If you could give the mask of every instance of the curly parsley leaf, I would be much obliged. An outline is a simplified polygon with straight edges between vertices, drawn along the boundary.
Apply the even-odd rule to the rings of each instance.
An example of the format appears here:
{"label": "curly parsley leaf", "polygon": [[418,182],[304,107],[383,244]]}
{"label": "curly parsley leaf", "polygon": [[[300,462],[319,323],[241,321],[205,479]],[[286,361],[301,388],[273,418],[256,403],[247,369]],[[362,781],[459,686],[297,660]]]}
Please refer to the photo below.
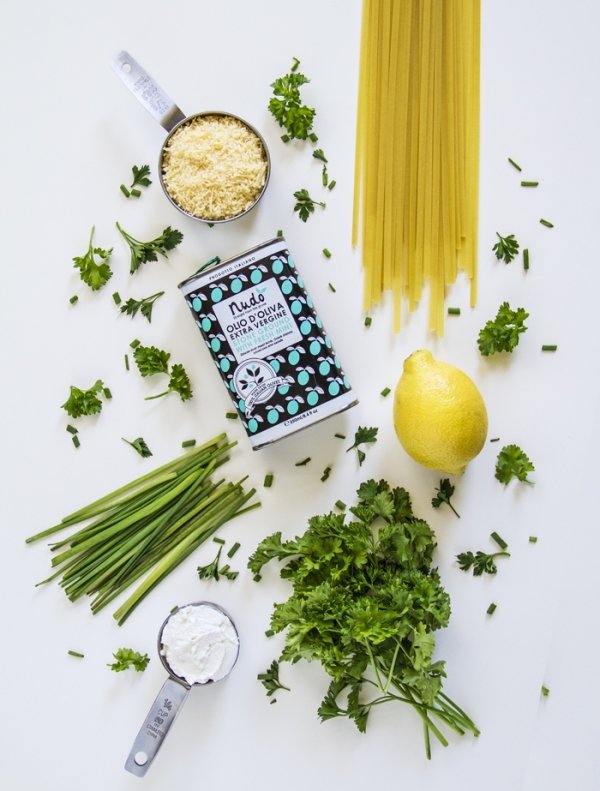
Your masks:
{"label": "curly parsley leaf", "polygon": [[289,73],[275,80],[271,85],[273,92],[273,97],[269,100],[268,108],[280,127],[285,128],[287,134],[283,136],[284,142],[294,139],[305,140],[310,134],[316,113],[315,109],[303,104],[299,88],[311,81],[303,74],[296,70],[299,63],[296,58]]}
{"label": "curly parsley leaf", "polygon": [[501,351],[512,352],[519,342],[519,336],[527,330],[524,322],[530,314],[522,308],[513,311],[507,301],[500,305],[495,319],[487,322],[479,334],[477,343],[482,356],[489,356]]}
{"label": "curly parsley leaf", "polygon": [[158,253],[166,258],[168,252],[174,249],[183,240],[183,234],[179,231],[168,226],[163,231],[159,237],[147,242],[137,240],[125,231],[117,221],[116,225],[121,235],[129,246],[130,252],[130,273],[132,274],[136,272],[142,264],[151,261],[158,261]]}
{"label": "curly parsley leaf", "polygon": [[103,404],[97,394],[102,393],[106,398],[104,384],[102,380],[97,380],[91,388],[84,390],[74,386],[70,387],[69,399],[60,406],[73,418],[77,418],[97,414],[101,412]]}
{"label": "curly parsley leaf", "polygon": [[495,476],[501,483],[508,484],[513,477],[523,482],[531,483],[527,476],[529,472],[535,471],[535,467],[531,461],[518,445],[512,444],[502,448],[498,455],[495,470]]}
{"label": "curly parsley leaf", "polygon": [[130,648],[119,648],[113,655],[115,663],[108,663],[108,667],[115,672],[121,672],[131,667],[138,672],[143,672],[147,666],[150,660],[149,655],[137,652]]}
{"label": "curly parsley leaf", "polygon": [[140,344],[135,347],[133,352],[133,356],[139,371],[143,377],[150,376],[159,373],[168,373],[168,364],[171,354],[154,346],[144,346]]}
{"label": "curly parsley leaf", "polygon": [[136,450],[139,455],[143,458],[151,457],[153,455],[151,451],[145,441],[142,437],[135,438],[132,442],[122,437],[122,440],[128,444]]}
{"label": "curly parsley leaf", "polygon": [[519,250],[519,244],[512,233],[503,238],[497,231],[496,234],[499,240],[492,248],[498,260],[503,260],[507,264],[511,262],[516,256]]}
{"label": "curly parsley leaf", "polygon": [[150,296],[137,300],[130,298],[125,303],[120,306],[120,311],[133,318],[139,312],[151,323],[152,312],[154,304],[158,298],[165,294],[163,290]]}
{"label": "curly parsley leaf", "polygon": [[493,575],[497,573],[497,567],[495,563],[495,558],[502,556],[510,557],[510,553],[506,551],[502,551],[490,554],[478,550],[475,554],[471,551],[459,553],[456,557],[460,568],[465,571],[472,569],[474,576],[482,576],[484,573]]}
{"label": "curly parsley leaf", "polygon": [[359,464],[361,466],[366,457],[365,452],[358,446],[365,444],[375,443],[377,441],[378,427],[360,427],[355,431],[354,444],[347,449],[348,452],[356,448]]}
{"label": "curly parsley leaf", "polygon": [[293,193],[296,199],[296,203],[293,210],[298,213],[300,219],[304,222],[306,222],[310,215],[314,212],[317,205],[323,208],[326,208],[326,202],[314,201],[306,189],[301,189]]}
{"label": "curly parsley leaf", "polygon": [[439,508],[443,502],[448,505],[458,518],[460,518],[460,516],[451,503],[451,498],[454,494],[455,488],[450,482],[451,481],[447,478],[440,480],[439,487],[436,487],[437,494],[432,499],[431,503],[433,508]]}
{"label": "curly parsley leaf", "polygon": [[73,258],[74,267],[80,269],[80,278],[85,283],[94,291],[98,290],[106,284],[113,274],[108,262],[112,253],[112,248],[108,249],[93,246],[93,239],[95,228],[92,227],[90,235],[88,248],[84,255]]}

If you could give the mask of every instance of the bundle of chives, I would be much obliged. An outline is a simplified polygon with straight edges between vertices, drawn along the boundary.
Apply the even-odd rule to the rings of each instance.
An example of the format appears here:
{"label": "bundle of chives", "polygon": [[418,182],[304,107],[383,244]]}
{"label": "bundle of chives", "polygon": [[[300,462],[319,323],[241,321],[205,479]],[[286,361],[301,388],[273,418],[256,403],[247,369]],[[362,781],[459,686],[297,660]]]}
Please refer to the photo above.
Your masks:
{"label": "bundle of chives", "polygon": [[143,575],[148,575],[114,614],[119,624],[123,623],[144,597],[167,575],[228,520],[260,504],[245,505],[255,493],[255,489],[243,491],[244,479],[232,484],[223,479],[213,482],[212,473],[229,459],[229,450],[237,443],[228,441],[224,433],[215,438],[65,517],[60,523],[27,539],[31,543],[84,521],[89,523],[67,538],[52,544],[54,573],[39,585],[61,576],[60,583],[69,599],[74,601],[85,595],[93,596],[91,608],[95,614]]}

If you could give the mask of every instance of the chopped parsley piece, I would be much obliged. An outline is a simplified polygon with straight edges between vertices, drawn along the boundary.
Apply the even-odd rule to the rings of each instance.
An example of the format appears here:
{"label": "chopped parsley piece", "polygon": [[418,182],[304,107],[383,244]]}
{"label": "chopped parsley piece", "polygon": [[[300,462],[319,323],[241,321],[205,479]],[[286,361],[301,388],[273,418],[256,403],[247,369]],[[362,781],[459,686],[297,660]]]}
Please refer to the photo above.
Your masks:
{"label": "chopped parsley piece", "polygon": [[100,413],[102,409],[102,402],[98,396],[99,392],[104,395],[104,385],[102,380],[97,380],[93,386],[87,390],[83,390],[74,386],[70,386],[70,393],[69,397],[65,403],[60,406],[73,418],[92,415]]}
{"label": "chopped parsley piece", "polygon": [[346,453],[356,448],[359,465],[361,467],[366,457],[365,452],[360,447],[360,445],[369,444],[377,442],[378,427],[362,427],[360,425],[355,433],[354,442],[347,450]]}
{"label": "chopped parsley piece", "polygon": [[267,697],[271,696],[280,690],[285,690],[290,691],[290,688],[283,685],[279,679],[279,665],[278,661],[274,660],[269,667],[266,672],[257,674],[257,678],[264,686],[267,692]]}
{"label": "chopped parsley piece", "polygon": [[120,672],[132,668],[138,672],[143,672],[147,666],[150,660],[149,655],[137,652],[130,648],[119,648],[113,655],[115,662],[107,665],[115,672]]}
{"label": "chopped parsley piece", "polygon": [[126,232],[117,221],[116,225],[121,235],[129,247],[130,251],[130,273],[132,274],[136,272],[142,264],[151,261],[157,261],[159,254],[166,258],[168,252],[174,249],[183,240],[183,235],[180,231],[173,229],[169,226],[164,229],[161,235],[150,241],[144,242],[136,239]]}
{"label": "chopped parsley piece", "polygon": [[448,505],[458,518],[460,518],[460,516],[451,503],[451,498],[454,494],[455,488],[450,482],[448,478],[440,479],[439,487],[435,489],[437,493],[431,501],[432,507],[439,508],[444,503]]}
{"label": "chopped parsley piece", "polygon": [[503,238],[497,231],[496,234],[499,240],[492,248],[498,260],[503,260],[507,264],[513,260],[517,254],[519,249],[519,244],[512,233]]}
{"label": "chopped parsley piece", "polygon": [[161,297],[165,292],[161,291],[140,300],[136,300],[132,298],[128,299],[125,304],[121,305],[120,310],[123,313],[134,318],[138,311],[151,323],[153,306],[157,299]]}
{"label": "chopped parsley piece", "polygon": [[315,211],[315,207],[319,205],[322,209],[326,207],[326,202],[316,201],[310,196],[307,190],[303,188],[295,192],[294,195],[296,202],[294,206],[294,211],[298,212],[300,220],[306,222],[310,215]]}
{"label": "chopped parsley piece", "polygon": [[227,564],[219,568],[221,557],[222,545],[220,545],[215,558],[212,562],[205,566],[201,566],[197,567],[197,572],[200,579],[213,579],[218,582],[222,576],[231,581],[236,579],[239,573],[239,572],[230,570],[229,564]]}
{"label": "chopped parsley piece", "polygon": [[488,321],[480,332],[477,341],[480,352],[484,356],[489,356],[502,351],[512,352],[519,342],[519,336],[526,331],[527,327],[524,323],[529,315],[523,308],[511,309],[508,302],[503,302],[499,308],[495,319]]}
{"label": "chopped parsley piece", "polygon": [[93,239],[95,228],[92,227],[89,239],[88,249],[83,256],[73,257],[74,267],[80,269],[80,278],[85,283],[94,291],[98,290],[106,284],[113,274],[108,262],[112,253],[112,248],[108,249],[93,246]]}
{"label": "chopped parsley piece", "polygon": [[508,484],[513,477],[523,482],[531,483],[527,476],[529,472],[533,472],[535,468],[532,462],[519,446],[512,444],[503,447],[499,453],[496,463],[495,476],[497,480],[504,484]]}
{"label": "chopped parsley piece", "polygon": [[490,554],[478,550],[475,554],[471,551],[467,551],[459,554],[456,556],[460,569],[464,571],[473,570],[473,576],[482,576],[484,573],[493,575],[497,573],[497,567],[495,563],[495,558],[502,556],[510,557],[510,553],[506,551],[502,551]]}

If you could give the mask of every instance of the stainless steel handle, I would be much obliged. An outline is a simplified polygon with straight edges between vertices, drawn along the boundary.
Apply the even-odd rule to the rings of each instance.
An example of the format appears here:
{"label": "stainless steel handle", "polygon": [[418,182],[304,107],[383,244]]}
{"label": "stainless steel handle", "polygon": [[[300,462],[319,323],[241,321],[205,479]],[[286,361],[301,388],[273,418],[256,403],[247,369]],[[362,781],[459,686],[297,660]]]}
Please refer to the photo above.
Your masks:
{"label": "stainless steel handle", "polygon": [[125,769],[138,777],[144,776],[162,744],[167,734],[189,693],[189,688],[169,677],[163,685],[146,718],[135,740],[125,764]]}
{"label": "stainless steel handle", "polygon": [[138,100],[168,132],[178,123],[186,117],[179,107],[172,101],[164,91],[137,62],[127,51],[121,51],[116,57],[112,64],[113,69]]}

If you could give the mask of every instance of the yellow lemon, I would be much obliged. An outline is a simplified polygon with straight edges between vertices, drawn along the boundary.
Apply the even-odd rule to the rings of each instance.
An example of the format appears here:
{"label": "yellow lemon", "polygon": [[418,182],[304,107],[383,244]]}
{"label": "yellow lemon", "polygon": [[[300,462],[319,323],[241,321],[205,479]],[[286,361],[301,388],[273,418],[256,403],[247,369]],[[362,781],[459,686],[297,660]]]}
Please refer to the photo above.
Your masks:
{"label": "yellow lemon", "polygon": [[467,465],[482,449],[487,433],[488,423],[487,412],[482,396],[473,381],[461,370],[447,363],[435,360],[428,350],[417,350],[405,360],[402,375],[395,390],[394,415],[395,430],[402,445],[411,457],[423,465],[450,474],[462,474]]}

